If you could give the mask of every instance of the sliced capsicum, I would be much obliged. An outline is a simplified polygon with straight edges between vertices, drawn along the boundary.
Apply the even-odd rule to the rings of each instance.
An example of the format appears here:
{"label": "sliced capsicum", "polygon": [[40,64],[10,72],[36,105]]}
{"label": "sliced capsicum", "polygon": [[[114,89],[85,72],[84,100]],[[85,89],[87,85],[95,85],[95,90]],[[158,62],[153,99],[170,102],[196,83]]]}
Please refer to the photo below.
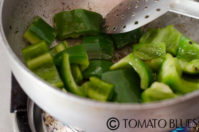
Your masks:
{"label": "sliced capsicum", "polygon": [[92,36],[84,37],[83,40],[83,45],[85,48],[88,54],[90,60],[91,59],[101,59],[108,60],[112,59],[114,50],[113,42],[111,38],[107,35],[95,35],[97,36]]}
{"label": "sliced capsicum", "polygon": [[37,75],[41,78],[48,82],[49,83],[53,86],[61,88],[65,87],[63,85],[63,83],[55,66],[53,60],[53,59],[49,52],[45,53],[41,55],[34,58],[30,59],[26,61],[28,68],[31,70]]}
{"label": "sliced capsicum", "polygon": [[175,29],[173,25],[169,25],[169,26],[163,28],[157,29],[151,29],[143,35],[141,39],[140,38],[140,43],[151,43],[164,42],[166,45],[167,52],[172,53],[170,54],[176,55],[179,47],[179,43],[182,36],[182,35],[179,31]]}
{"label": "sliced capsicum", "polygon": [[48,48],[47,44],[43,41],[40,42],[36,44],[32,45],[31,45],[23,49],[22,52],[23,55],[25,60],[26,61],[30,60],[43,54],[48,52]]}
{"label": "sliced capsicum", "polygon": [[66,53],[69,54],[70,62],[70,63],[75,64],[81,65],[80,66],[81,70],[85,70],[89,65],[89,62],[88,58],[87,53],[83,45],[76,45],[71,47],[70,47],[59,53],[54,57],[54,61],[56,65],[57,66],[59,67],[62,61],[62,59],[63,55],[61,55]]}
{"label": "sliced capsicum", "polygon": [[79,84],[83,81],[83,76],[81,71],[78,65],[74,64],[72,64],[71,67],[72,74],[76,83]]}
{"label": "sliced capsicum", "polygon": [[68,54],[64,52],[62,55],[62,60],[60,70],[61,75],[66,89],[71,92],[77,95],[81,96],[85,96],[85,94],[83,90],[77,85],[73,76],[72,74],[69,58],[69,54]]}
{"label": "sliced capsicum", "polygon": [[138,30],[134,30],[126,33],[117,34],[113,34],[112,37],[117,48],[119,49],[124,47],[129,44],[136,43],[138,41],[142,34],[142,30],[140,29],[136,29]]}
{"label": "sliced capsicum", "polygon": [[110,68],[110,67],[113,63],[109,61],[103,60],[91,60],[89,66],[86,70],[83,71],[83,74],[84,78],[88,79],[89,77],[94,76],[98,77],[100,78],[103,73],[108,71]]}
{"label": "sliced capsicum", "polygon": [[101,78],[105,81],[110,83],[114,84],[115,95],[115,99],[113,101],[123,103],[137,102],[141,102],[141,96],[140,81],[138,74],[132,69],[123,69],[119,70],[110,71],[103,73]]}
{"label": "sliced capsicum", "polygon": [[145,90],[142,94],[142,98],[143,102],[148,102],[159,101],[167,99],[169,99],[177,97],[177,95],[172,91],[170,87],[163,83],[155,82],[151,85],[151,87]]}
{"label": "sliced capsicum", "polygon": [[172,55],[168,54],[167,54],[165,59],[162,65],[159,73],[158,78],[159,81],[164,83],[170,86],[173,90],[173,91],[181,94],[185,94],[191,92],[192,92],[199,89],[199,83],[188,81],[184,79],[181,77],[182,71],[181,67],[177,58],[172,57]]}
{"label": "sliced capsicum", "polygon": [[142,60],[150,60],[158,58],[166,55],[166,47],[165,43],[161,42],[157,42],[159,43],[140,43],[133,46],[133,54],[138,57]]}
{"label": "sliced capsicum", "polygon": [[199,72],[199,59],[195,59],[189,62],[185,60],[180,59],[179,62],[183,71],[184,72],[190,74],[198,74]]}
{"label": "sliced capsicum", "polygon": [[82,35],[92,35],[97,34],[101,32],[101,27],[102,21],[103,19],[101,15],[97,13],[82,9],[74,9],[76,10],[69,11],[65,11],[58,13],[54,16],[55,25],[58,38],[62,40],[68,38],[76,38]]}
{"label": "sliced capsicum", "polygon": [[165,58],[165,56],[163,56],[161,57],[149,60],[144,61],[144,63],[150,67],[153,71],[159,71],[160,68]]}
{"label": "sliced capsicum", "polygon": [[118,62],[113,65],[110,69],[113,70],[122,68],[131,66],[138,74],[140,78],[141,82],[141,84],[140,84],[142,89],[147,89],[150,84],[152,80],[153,76],[151,69],[141,60],[132,53],[122,59]]}
{"label": "sliced capsicum", "polygon": [[39,42],[43,40],[49,45],[53,42],[56,36],[55,30],[41,18],[39,17],[35,17],[34,21],[33,22],[25,33],[24,36],[24,38],[32,44],[38,43]]}
{"label": "sliced capsicum", "polygon": [[82,88],[85,89],[86,93],[87,91],[87,96],[92,99],[104,102],[107,101],[108,101],[112,98],[114,90],[114,85],[112,84],[99,79],[100,78],[94,77],[90,77],[90,81],[85,83],[85,84],[82,85]]}
{"label": "sliced capsicum", "polygon": [[177,54],[177,58],[182,59],[189,62],[190,61],[195,59],[199,59],[199,44],[198,44],[190,39],[185,37],[182,37],[180,41],[179,49]]}
{"label": "sliced capsicum", "polygon": [[67,42],[65,41],[62,42],[58,44],[54,47],[50,49],[50,52],[53,57],[57,56],[56,55],[64,50],[69,47]]}

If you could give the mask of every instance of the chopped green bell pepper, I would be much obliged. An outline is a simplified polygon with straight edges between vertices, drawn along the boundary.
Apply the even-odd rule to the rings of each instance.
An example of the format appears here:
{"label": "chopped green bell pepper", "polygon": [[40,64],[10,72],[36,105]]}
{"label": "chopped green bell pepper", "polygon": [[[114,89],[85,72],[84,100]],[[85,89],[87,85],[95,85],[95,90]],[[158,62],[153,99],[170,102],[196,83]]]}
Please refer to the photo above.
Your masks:
{"label": "chopped green bell pepper", "polygon": [[53,86],[55,87],[62,88],[64,87],[63,81],[62,81],[58,72],[55,65],[51,64],[52,65],[44,65],[38,68],[32,70],[33,72],[41,78],[49,83]]}
{"label": "chopped green bell pepper", "polygon": [[27,47],[22,50],[22,53],[24,57],[25,61],[27,61],[37,57],[43,54],[48,52],[48,48],[47,44],[43,41],[36,44],[32,45],[31,45]]}
{"label": "chopped green bell pepper", "polygon": [[114,47],[112,39],[107,35],[95,35],[97,36],[92,36],[84,37],[83,40],[83,45],[85,48],[88,54],[90,60],[91,59],[101,59],[108,60],[112,59],[114,50]]}
{"label": "chopped green bell pepper", "polygon": [[83,76],[81,71],[78,65],[74,64],[72,64],[71,67],[72,74],[76,83],[79,84],[83,81]]}
{"label": "chopped green bell pepper", "polygon": [[157,42],[159,43],[140,43],[133,46],[133,54],[142,60],[150,60],[158,58],[166,55],[166,47],[165,43],[161,42]]}
{"label": "chopped green bell pepper", "polygon": [[103,19],[101,15],[97,13],[82,9],[74,9],[76,10],[68,11],[64,11],[56,14],[54,17],[56,31],[58,36],[57,37],[61,40],[63,40],[67,38],[76,38],[83,35],[94,35],[99,33],[102,31],[101,27],[102,21]]}
{"label": "chopped green bell pepper", "polygon": [[165,59],[160,70],[160,72],[158,76],[158,80],[170,86],[174,91],[175,92],[179,93],[184,94],[191,92],[192,92],[199,89],[199,83],[188,81],[184,79],[181,78],[182,70],[178,60],[170,55],[171,54],[167,54]]}
{"label": "chopped green bell pepper", "polygon": [[137,29],[126,33],[114,34],[112,36],[113,39],[115,44],[118,49],[122,48],[129,44],[136,43],[138,41],[142,34],[142,30],[141,29]]}
{"label": "chopped green bell pepper", "polygon": [[179,47],[179,43],[182,36],[182,35],[179,31],[175,29],[173,25],[169,25],[169,26],[163,28],[157,29],[152,29],[148,30],[142,37],[141,36],[140,43],[153,43],[164,42],[166,45],[167,52],[172,53],[170,54],[176,55]]}
{"label": "chopped green bell pepper", "polygon": [[147,65],[154,71],[159,71],[160,68],[164,60],[165,56],[164,56],[162,57],[161,57],[149,60],[144,61],[146,65]]}
{"label": "chopped green bell pepper", "polygon": [[134,69],[138,74],[140,78],[141,82],[141,84],[140,84],[142,89],[147,89],[150,84],[152,80],[153,76],[151,69],[141,60],[132,53],[122,59],[118,62],[112,66],[111,67],[110,69],[113,70],[127,67],[132,66]]}
{"label": "chopped green bell pepper", "polygon": [[94,76],[98,77],[100,78],[103,73],[108,71],[110,68],[110,67],[113,63],[109,61],[101,60],[91,60],[89,66],[86,70],[83,71],[83,74],[84,78],[88,79],[89,77]]}
{"label": "chopped green bell pepper", "polygon": [[[55,66],[53,60],[52,56],[47,52],[46,51],[45,47],[43,51],[43,55],[42,52],[42,48],[41,49],[37,47],[42,47],[42,46],[38,46],[36,43],[36,45],[32,45],[23,50],[24,52],[25,50],[24,56],[26,59],[26,63],[29,69],[31,70],[37,75],[41,78],[48,82],[49,83],[53,86],[61,88],[63,88],[63,83]],[[34,51],[37,51],[39,52],[35,52],[35,54],[34,55]],[[40,44],[43,45],[43,43]],[[35,47],[33,46],[37,46]]]}
{"label": "chopped green bell pepper", "polygon": [[44,41],[49,45],[53,42],[56,36],[55,30],[41,18],[39,17],[35,17],[33,22],[26,32],[25,31],[24,38],[32,44],[38,43],[39,42],[43,40]]}
{"label": "chopped green bell pepper", "polygon": [[84,91],[87,91],[87,96],[92,99],[104,102],[110,100],[112,98],[114,89],[114,85],[110,83],[103,81],[95,77],[90,77],[90,81],[85,83],[85,84],[82,85],[82,88],[87,90]]}
{"label": "chopped green bell pepper", "polygon": [[140,82],[138,74],[132,69],[120,69],[122,70],[109,71],[102,74],[102,80],[106,81],[110,83],[114,84],[115,94],[116,92],[115,99],[112,101],[123,103],[137,102],[141,102],[141,95]]}
{"label": "chopped green bell pepper", "polygon": [[62,55],[62,60],[60,70],[61,76],[62,78],[66,89],[71,92],[80,96],[85,96],[85,94],[83,90],[77,85],[73,76],[72,74],[69,58],[69,53],[68,55],[65,51]]}
{"label": "chopped green bell pepper", "polygon": [[169,99],[177,97],[178,96],[174,93],[173,92],[170,88],[170,87],[164,84],[165,83],[154,82],[151,86],[151,87],[145,90],[142,94],[142,98],[143,102],[148,102],[159,101],[167,99]]}
{"label": "chopped green bell pepper", "polygon": [[58,44],[54,47],[50,49],[50,52],[53,57],[57,56],[56,55],[64,50],[69,47],[67,42],[65,41],[62,42]]}
{"label": "chopped green bell pepper", "polygon": [[199,59],[194,59],[196,60],[193,60],[189,62],[188,62],[184,60],[179,60],[179,61],[181,65],[181,69],[182,67],[183,72],[190,74],[198,74],[199,72]]}
{"label": "chopped green bell pepper", "polygon": [[70,47],[59,53],[54,57],[54,61],[57,67],[58,65],[58,68],[61,64],[63,55],[61,55],[66,53],[69,54],[70,62],[70,63],[75,64],[81,65],[80,66],[81,70],[85,70],[89,65],[89,62],[86,50],[85,49],[83,46],[84,45],[77,45]]}
{"label": "chopped green bell pepper", "polygon": [[194,60],[195,59],[199,59],[199,44],[196,43],[188,38],[184,37],[182,37],[180,41],[180,44],[179,49],[177,54],[177,58],[182,59],[189,62],[190,61]]}

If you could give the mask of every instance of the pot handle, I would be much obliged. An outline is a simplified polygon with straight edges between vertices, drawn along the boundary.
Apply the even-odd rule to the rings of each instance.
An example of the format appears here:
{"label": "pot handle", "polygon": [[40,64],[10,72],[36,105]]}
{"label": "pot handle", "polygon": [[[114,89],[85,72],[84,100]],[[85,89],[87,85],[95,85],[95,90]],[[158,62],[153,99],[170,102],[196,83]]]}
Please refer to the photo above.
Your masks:
{"label": "pot handle", "polygon": [[171,4],[170,5],[170,11],[173,12],[183,15],[194,18],[199,19],[199,2],[198,2],[191,0],[174,0],[174,1],[172,0]]}

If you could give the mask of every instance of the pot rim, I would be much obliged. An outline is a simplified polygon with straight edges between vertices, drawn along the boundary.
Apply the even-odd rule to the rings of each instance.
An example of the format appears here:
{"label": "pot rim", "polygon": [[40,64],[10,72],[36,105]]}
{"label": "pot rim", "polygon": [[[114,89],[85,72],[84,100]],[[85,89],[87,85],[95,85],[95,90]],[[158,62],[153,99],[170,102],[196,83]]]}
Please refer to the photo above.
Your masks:
{"label": "pot rim", "polygon": [[4,1],[6,0],[2,0],[0,4],[0,37],[3,44],[4,49],[7,51],[9,57],[11,57],[14,62],[27,74],[31,76],[38,82],[42,82],[53,92],[65,98],[74,102],[75,103],[77,102],[83,105],[91,107],[97,107],[109,109],[122,110],[138,110],[143,109],[141,110],[148,109],[156,109],[162,107],[166,107],[172,105],[178,104],[191,99],[195,97],[199,96],[199,90],[187,94],[176,98],[174,99],[170,99],[162,101],[149,103],[144,104],[132,103],[121,103],[103,102],[95,101],[87,98],[83,98],[78,96],[71,93],[65,93],[63,92],[59,89],[52,86],[37,76],[28,69],[20,60],[16,55],[10,46],[4,33],[3,22],[2,23],[3,18],[2,17]]}

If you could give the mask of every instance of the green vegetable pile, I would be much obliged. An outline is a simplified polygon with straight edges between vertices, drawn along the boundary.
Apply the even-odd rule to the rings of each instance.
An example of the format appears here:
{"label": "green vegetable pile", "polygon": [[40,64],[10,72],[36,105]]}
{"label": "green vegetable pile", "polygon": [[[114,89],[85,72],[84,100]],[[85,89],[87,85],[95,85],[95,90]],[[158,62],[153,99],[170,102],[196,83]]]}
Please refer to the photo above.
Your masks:
{"label": "green vegetable pile", "polygon": [[[109,35],[102,32],[102,26],[103,18],[100,14],[82,9],[77,9],[70,11],[65,11],[55,14],[54,19],[54,29],[40,17],[36,17],[25,33],[24,38],[31,44],[21,51],[28,68],[41,78],[53,86],[61,89],[66,92],[70,92],[80,96],[104,102],[108,101],[124,103],[137,103],[158,101],[177,97],[194,91],[199,89],[199,82],[197,78],[199,74],[199,44],[184,36],[172,25],[162,28],[152,29],[148,29],[144,34],[141,28],[127,33]],[[115,49],[121,49],[128,45],[133,44],[132,52],[114,64],[113,63]],[[65,41],[69,39],[82,39],[82,43],[71,46]],[[56,46],[51,46],[56,38],[58,43]]]}

